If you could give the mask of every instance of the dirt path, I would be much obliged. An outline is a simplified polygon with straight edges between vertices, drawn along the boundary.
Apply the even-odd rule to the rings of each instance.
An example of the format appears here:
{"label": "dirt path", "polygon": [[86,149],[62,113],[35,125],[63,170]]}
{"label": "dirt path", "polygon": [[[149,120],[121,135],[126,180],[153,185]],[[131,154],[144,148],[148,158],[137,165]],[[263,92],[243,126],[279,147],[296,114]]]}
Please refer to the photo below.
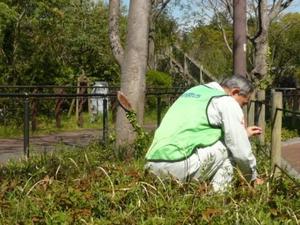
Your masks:
{"label": "dirt path", "polygon": [[[85,129],[80,131],[66,132],[58,133],[50,135],[43,135],[34,137],[30,137],[30,150],[39,152],[48,151],[54,150],[56,145],[60,144],[64,144],[64,145],[77,147],[84,146],[91,142],[91,141],[98,140],[100,141],[100,135],[101,130],[97,129]],[[15,138],[13,139],[0,139],[0,163],[6,162],[10,159],[16,159],[24,157],[23,138]]]}

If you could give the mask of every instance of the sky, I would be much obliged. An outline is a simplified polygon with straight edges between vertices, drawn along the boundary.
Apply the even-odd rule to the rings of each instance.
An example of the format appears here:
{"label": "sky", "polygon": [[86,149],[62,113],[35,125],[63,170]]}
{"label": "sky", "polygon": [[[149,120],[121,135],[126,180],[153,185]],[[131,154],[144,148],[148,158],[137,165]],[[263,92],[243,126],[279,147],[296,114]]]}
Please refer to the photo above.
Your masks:
{"label": "sky", "polygon": [[288,11],[293,12],[300,12],[300,0],[294,0],[290,7],[286,10]]}
{"label": "sky", "polygon": [[[300,14],[300,0],[293,0],[292,4],[291,4],[285,12],[299,12]],[[175,9],[173,13],[174,15],[172,16],[176,17],[180,17],[181,11],[179,9]],[[129,6],[129,4],[130,0],[121,0],[121,1],[124,5]],[[107,3],[110,0],[105,0],[103,1]],[[94,2],[98,2],[100,0],[93,0]]]}
{"label": "sky", "polygon": [[[184,19],[184,12],[178,7],[174,7],[174,4],[172,7],[171,14],[175,20],[176,20],[180,30],[190,29],[191,28],[195,26],[195,24],[197,24],[199,20],[199,17],[197,17],[189,16],[190,20],[185,17]],[[284,13],[295,12],[299,12],[300,14],[300,0],[293,0],[293,1],[289,7],[284,11]],[[122,4],[128,7],[129,7],[129,4],[130,0],[120,0]],[[102,1],[103,1],[108,4],[109,0],[91,0],[95,2]],[[192,7],[190,12],[189,14],[191,15],[194,13],[192,12],[194,9],[198,10],[197,7]],[[270,3],[271,3],[276,0],[268,0],[269,2]],[[204,18],[204,20],[202,17],[201,21],[205,21],[208,20]],[[181,0],[183,3],[188,1]],[[171,1],[170,4],[173,2],[175,1]],[[245,1],[249,1],[251,0],[247,0]],[[198,11],[193,11],[195,12],[197,12]],[[200,7],[199,10],[201,10]],[[210,14],[209,11],[208,14]]]}
{"label": "sky", "polygon": [[[292,4],[291,5],[290,7],[289,5],[288,11],[295,12],[300,12],[300,0],[293,0]],[[122,3],[128,6],[130,1],[131,0],[121,0]],[[100,0],[93,0],[94,2],[98,2]],[[108,0],[103,0],[106,2],[108,2]]]}

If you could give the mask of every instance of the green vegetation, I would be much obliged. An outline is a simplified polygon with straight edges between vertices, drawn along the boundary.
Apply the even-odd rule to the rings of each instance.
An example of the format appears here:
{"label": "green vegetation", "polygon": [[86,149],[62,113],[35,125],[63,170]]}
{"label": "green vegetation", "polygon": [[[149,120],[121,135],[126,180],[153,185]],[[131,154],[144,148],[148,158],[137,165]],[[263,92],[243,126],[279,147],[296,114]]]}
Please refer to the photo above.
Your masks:
{"label": "green vegetation", "polygon": [[[300,198],[299,185],[284,176],[272,179],[269,158],[262,152],[268,152],[268,147],[255,146],[260,172],[266,183],[253,189],[237,175],[232,188],[223,194],[212,194],[208,184],[193,182],[181,184],[171,179],[164,180],[147,173],[143,170],[145,150],[150,137],[136,125],[135,130],[138,134],[137,142],[128,148],[133,149],[135,158],[127,160],[111,145],[104,147],[95,143],[83,148],[71,149],[64,146],[57,146],[57,150],[49,153],[33,155],[30,160],[20,162],[12,161],[0,167],[0,224],[164,224],[300,224]],[[77,77],[84,72],[91,81],[103,80],[114,86],[119,83],[120,69],[111,53],[108,31],[108,6],[101,0],[96,4],[91,0],[24,0],[20,1],[2,0],[0,4],[0,84],[17,85],[49,85],[76,84]],[[208,23],[199,23],[195,28],[182,33],[179,38],[174,35],[178,24],[165,11],[155,25],[155,53],[164,54],[167,48],[177,42],[194,58],[199,61],[211,72],[218,77],[232,74],[232,58],[216,22],[216,17]],[[288,75],[299,78],[299,12],[278,19],[270,29],[270,46],[272,75],[280,84],[280,77]],[[17,136],[22,135],[22,106],[16,108],[18,100],[0,101],[1,114],[7,109],[11,114],[3,116],[6,121],[0,121],[0,137]],[[55,128],[54,118],[49,119],[50,109],[54,109],[54,102],[43,103],[42,111],[38,113],[38,131],[34,134],[40,134],[78,129],[75,117],[62,117],[62,128]],[[156,71],[148,71],[148,85],[170,87],[175,83],[168,74]],[[148,101],[149,113],[144,121],[153,121],[156,98]],[[120,23],[121,41],[124,42],[127,16],[122,15]],[[90,123],[88,116],[84,114],[84,128],[101,127],[101,119],[96,123]],[[232,34],[231,22],[224,17],[224,29],[230,42]],[[299,135],[293,131],[283,130],[283,140]],[[157,62],[157,70],[164,71],[168,62]],[[129,120],[135,125],[137,118],[128,116]],[[169,102],[162,100],[163,112]],[[12,92],[8,89],[0,92]]]}
{"label": "green vegetation", "polygon": [[[111,52],[108,31],[108,5],[102,1],[86,0],[82,1],[76,0],[32,0],[16,1],[2,0],[0,7],[0,83],[14,85],[57,84],[76,84],[76,79],[83,71],[92,80],[103,80],[108,81],[110,85],[119,84],[120,69]],[[155,51],[157,58],[157,70],[169,73],[167,64],[162,57],[174,43],[178,44],[191,56],[198,61],[216,77],[232,74],[232,54],[228,48],[232,43],[232,21],[224,11],[212,16],[210,21],[202,22],[200,9],[197,18],[192,19],[195,23],[193,28],[177,32],[180,21],[176,21],[171,14],[173,8],[166,8],[155,21],[153,33]],[[299,13],[288,13],[273,22],[269,32],[270,50],[270,64],[272,79],[275,79],[275,84],[280,83],[280,77],[288,77],[299,78]],[[121,41],[124,42],[127,19],[123,6],[120,23]],[[256,22],[253,18],[248,21],[249,33],[253,32]],[[225,42],[218,21],[222,21],[222,27],[227,36],[228,46]],[[251,58],[252,49],[249,44],[249,59]],[[249,71],[253,61],[249,60],[248,65]],[[187,19],[191,21],[191,14]],[[192,8],[186,8],[189,12]],[[191,7],[191,3],[186,3]]]}
{"label": "green vegetation", "polygon": [[[73,114],[69,119],[66,114],[62,116],[62,123],[60,128],[56,128],[56,123],[54,118],[49,118],[45,116],[38,116],[37,119],[38,123],[38,127],[36,131],[32,132],[30,129],[30,135],[37,135],[50,134],[59,132],[72,131],[89,128],[95,128],[99,129],[102,128],[102,115],[97,116],[97,121],[93,122],[91,121],[91,117],[89,113],[83,113],[82,117],[84,122],[83,127],[79,127],[77,124],[76,118]],[[21,130],[20,126],[11,124],[12,125],[0,126],[0,137],[2,138],[6,138],[19,137],[23,135],[23,125]],[[109,116],[110,120],[113,116]]]}
{"label": "green vegetation", "polygon": [[270,178],[269,160],[263,155],[258,155],[260,173],[266,180],[266,184],[253,189],[238,180],[234,181],[234,188],[223,194],[212,194],[208,185],[195,182],[180,184],[170,179],[162,180],[143,171],[144,160],[140,158],[124,162],[116,158],[111,147],[104,148],[94,143],[83,149],[69,150],[65,148],[59,151],[41,155],[36,155],[28,161],[18,162],[11,162],[0,168],[0,224],[299,224],[300,216],[300,207],[299,192],[295,183],[283,176],[275,179]]}
{"label": "green vegetation", "polygon": [[[284,141],[297,137],[299,137],[300,134],[298,130],[297,132],[297,129],[290,129],[283,127],[282,126],[282,131],[281,140]],[[267,125],[265,134],[265,138],[268,140],[271,140],[271,126],[269,125]]]}
{"label": "green vegetation", "polygon": [[[77,78],[83,70],[90,79],[104,80],[112,82],[118,82],[119,68],[115,62],[110,49],[108,33],[108,6],[101,1],[96,4],[90,0],[81,1],[73,0],[31,0],[18,1],[2,0],[0,6],[0,84],[22,85],[45,84],[75,84]],[[120,29],[122,37],[124,32],[125,21],[122,17]]]}
{"label": "green vegetation", "polygon": [[149,70],[146,75],[146,79],[147,87],[153,87],[166,88],[170,88],[172,87],[172,83],[173,81],[170,75],[166,73],[160,71],[150,70]]}
{"label": "green vegetation", "polygon": [[270,44],[272,55],[272,64],[273,68],[271,72],[275,80],[275,85],[283,87],[295,87],[298,80],[298,86],[300,79],[300,58],[299,54],[300,48],[300,25],[299,27],[300,19],[300,13],[291,13],[284,16],[274,23],[270,31]]}

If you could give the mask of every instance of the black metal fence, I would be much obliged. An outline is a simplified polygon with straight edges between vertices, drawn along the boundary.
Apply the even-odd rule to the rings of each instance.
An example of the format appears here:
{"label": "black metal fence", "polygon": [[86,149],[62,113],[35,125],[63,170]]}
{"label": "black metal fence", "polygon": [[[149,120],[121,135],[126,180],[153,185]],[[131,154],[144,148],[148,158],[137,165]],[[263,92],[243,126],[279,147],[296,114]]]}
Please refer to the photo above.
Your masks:
{"label": "black metal fence", "polygon": [[[273,90],[277,91],[282,92],[283,100],[283,122],[285,127],[291,129],[298,129],[300,133],[300,117],[298,113],[296,112],[300,111],[300,88],[276,88]],[[265,100],[262,101],[258,100],[252,101],[255,105],[256,110],[255,115],[255,120],[256,124],[259,114],[262,105],[264,105],[266,110],[265,114],[265,118],[267,122],[271,122],[271,113],[272,115],[271,108],[272,110],[271,101],[271,89],[266,91],[266,93]]]}
{"label": "black metal fence", "polygon": [[[89,103],[91,99],[101,100],[102,110],[99,116],[103,118],[96,124],[98,132],[94,137],[102,143],[106,144],[111,128],[108,126],[113,126],[117,104],[116,97],[116,91],[120,88],[116,87],[99,87],[109,91],[104,94],[91,93],[92,87],[81,87],[73,86],[0,86],[0,127],[9,127],[12,123],[16,123],[19,128],[23,129],[22,135],[23,143],[23,151],[25,156],[29,158],[29,149],[30,141],[35,139],[32,134],[39,130],[37,122],[37,117],[42,116],[48,118],[50,123],[54,122],[53,127],[59,128],[62,127],[61,120],[63,115],[70,114],[73,110],[72,104],[76,101],[77,116],[76,121],[78,127],[82,127],[88,121],[83,121],[83,113],[90,114],[90,108]],[[146,109],[145,114],[152,112],[152,118],[155,113],[155,120],[150,122],[154,128],[159,125],[163,113],[181,93],[186,90],[179,88],[174,88],[170,89],[160,88],[148,88],[146,94]],[[18,123],[12,118],[17,118]],[[59,132],[59,129],[52,129]]]}
{"label": "black metal fence", "polygon": [[[102,111],[99,115],[100,122],[94,126],[98,131],[94,130],[92,135],[102,143],[107,143],[108,137],[112,129],[117,104],[116,97],[116,93],[119,87],[97,87],[109,90],[106,94],[91,93],[94,86],[55,86],[46,85],[42,86],[0,86],[0,127],[8,127],[14,122],[21,131],[22,128],[23,149],[24,153],[28,158],[30,139],[33,139],[34,130],[39,129],[37,123],[37,117],[41,115],[47,118],[52,118],[49,123],[55,123],[55,128],[60,128],[61,124],[62,115],[70,114],[74,100],[78,100],[78,114],[75,122],[78,127],[83,127],[84,120],[83,117],[83,112],[88,113],[89,109],[88,102],[92,99],[100,98],[102,102]],[[168,89],[162,88],[148,88],[146,92],[146,101],[145,114],[151,114],[152,121],[144,121],[152,124],[154,128],[159,125],[164,112],[186,88],[172,88]],[[284,123],[289,120],[292,128],[300,128],[298,125],[300,120],[299,113],[293,113],[299,111],[300,89],[275,89],[283,92],[283,101]],[[270,99],[268,96],[264,102],[256,102],[257,105],[266,104],[266,116],[270,118]],[[59,129],[52,129],[55,131],[59,131]],[[15,121],[17,117],[18,121]],[[63,139],[63,137],[58,138]]]}
{"label": "black metal fence", "polygon": [[[298,136],[300,136],[300,101],[299,88],[280,88],[276,89],[273,89],[273,91],[267,93],[265,100],[256,101],[252,101],[257,109],[255,114],[255,124],[258,124],[260,126],[264,126],[265,121],[258,118],[265,115],[266,119],[271,125],[271,135],[270,152],[266,151],[266,149],[261,149],[264,154],[268,157],[271,157],[271,161],[273,169],[273,174],[274,176],[278,175],[278,170],[280,171],[293,181],[296,185],[300,187],[300,183],[293,176],[299,177],[298,172],[293,169],[291,171],[291,166],[287,162],[283,160],[282,153],[282,127],[289,129],[297,129],[298,133]],[[264,106],[266,110],[266,114],[260,112]],[[261,124],[257,123],[258,121],[262,122]],[[287,121],[293,121],[288,123]],[[288,160],[291,160],[290,156]]]}

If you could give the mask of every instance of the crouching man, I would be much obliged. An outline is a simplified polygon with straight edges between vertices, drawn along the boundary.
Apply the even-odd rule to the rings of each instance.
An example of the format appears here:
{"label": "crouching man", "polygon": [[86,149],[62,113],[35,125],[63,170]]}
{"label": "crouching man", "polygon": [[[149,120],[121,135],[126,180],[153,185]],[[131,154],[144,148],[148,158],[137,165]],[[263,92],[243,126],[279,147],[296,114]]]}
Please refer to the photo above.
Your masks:
{"label": "crouching man", "polygon": [[145,168],[150,171],[159,176],[171,176],[182,181],[186,181],[192,179],[211,182],[214,191],[224,191],[231,183],[233,176],[233,168],[238,167],[248,181],[252,183],[262,184],[262,180],[257,177],[256,164],[256,159],[252,152],[250,143],[248,137],[262,133],[261,128],[254,126],[246,128],[243,115],[242,106],[247,104],[253,89],[251,82],[242,76],[234,76],[224,80],[220,84],[213,82],[191,88],[181,95],[169,109],[155,133],[153,141],[146,155],[147,162]]}

